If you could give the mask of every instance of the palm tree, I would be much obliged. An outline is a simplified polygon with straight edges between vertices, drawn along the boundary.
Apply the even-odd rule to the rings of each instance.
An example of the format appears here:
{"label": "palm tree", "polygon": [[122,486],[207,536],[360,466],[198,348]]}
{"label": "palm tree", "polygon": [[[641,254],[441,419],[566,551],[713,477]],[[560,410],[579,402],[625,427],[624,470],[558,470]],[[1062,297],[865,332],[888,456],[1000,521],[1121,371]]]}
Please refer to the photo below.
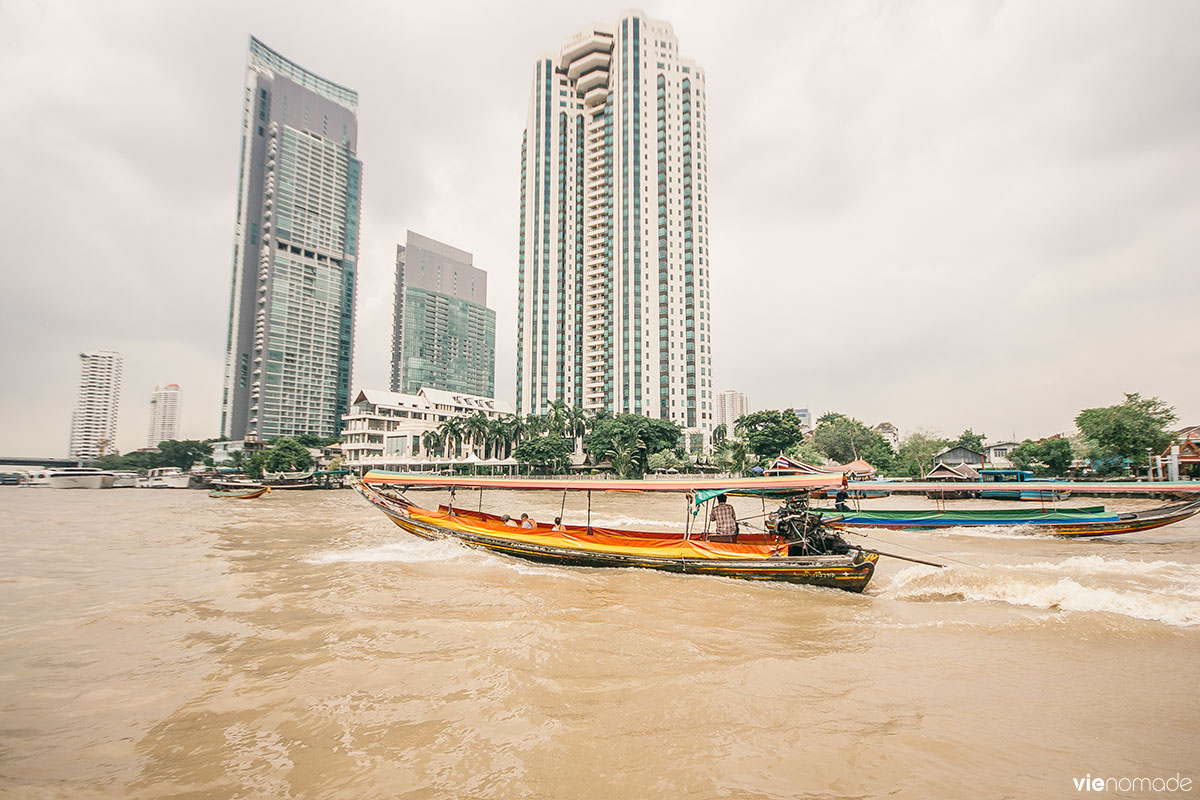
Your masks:
{"label": "palm tree", "polygon": [[580,406],[573,406],[567,410],[566,417],[566,423],[568,431],[575,441],[575,449],[580,451],[582,439],[588,431],[592,416]]}
{"label": "palm tree", "polygon": [[532,438],[542,434],[545,429],[545,418],[532,413],[527,415],[523,423],[520,439],[525,439]]}
{"label": "palm tree", "polygon": [[427,454],[433,455],[441,452],[444,447],[445,441],[445,436],[438,430],[432,430],[425,432],[422,436],[422,443]]}
{"label": "palm tree", "polygon": [[464,431],[473,441],[472,449],[476,452],[481,448],[486,452],[490,430],[490,424],[489,420],[484,412],[479,411],[463,421]]}
{"label": "palm tree", "polygon": [[554,400],[549,403],[547,413],[544,419],[544,426],[547,434],[560,437],[564,435],[566,429],[567,413],[567,408],[561,400]]}
{"label": "palm tree", "polygon": [[454,442],[455,456],[459,455],[463,438],[466,431],[463,419],[459,417],[452,416],[445,419],[441,424],[438,429],[443,438],[446,443]]}

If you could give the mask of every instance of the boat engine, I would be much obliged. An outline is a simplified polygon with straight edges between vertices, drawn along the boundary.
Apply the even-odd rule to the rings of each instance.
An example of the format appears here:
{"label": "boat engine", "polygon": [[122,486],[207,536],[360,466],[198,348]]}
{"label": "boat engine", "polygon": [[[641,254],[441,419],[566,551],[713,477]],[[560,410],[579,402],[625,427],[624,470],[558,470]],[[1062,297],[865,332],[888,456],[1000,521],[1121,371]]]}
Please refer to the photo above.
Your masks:
{"label": "boat engine", "polygon": [[788,541],[788,556],[826,555],[843,555],[849,553],[852,548],[842,536],[823,523],[821,514],[809,510],[806,497],[796,496],[787,499],[784,503],[767,521],[767,527]]}

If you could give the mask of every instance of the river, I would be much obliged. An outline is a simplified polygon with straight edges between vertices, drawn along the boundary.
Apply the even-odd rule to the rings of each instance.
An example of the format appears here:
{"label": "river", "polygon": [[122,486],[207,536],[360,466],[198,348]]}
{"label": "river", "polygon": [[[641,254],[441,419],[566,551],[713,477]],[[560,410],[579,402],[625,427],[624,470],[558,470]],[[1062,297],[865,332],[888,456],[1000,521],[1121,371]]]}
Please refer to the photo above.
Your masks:
{"label": "river", "polygon": [[[541,566],[408,536],[350,491],[281,492],[253,501],[215,500],[196,490],[77,491],[2,487],[0,496],[0,796],[8,798],[926,798],[1079,796],[1078,779],[1114,779],[1110,796],[1194,796],[1200,792],[1121,791],[1118,779],[1200,779],[1200,696],[1193,683],[1200,652],[1200,518],[1145,533],[1081,542],[1019,532],[879,533],[875,547],[948,563],[943,570],[884,559],[866,594],[650,572]],[[592,498],[596,524],[683,526],[682,498],[620,495]],[[550,519],[559,512],[561,494],[493,492],[483,508]],[[740,517],[761,513],[760,500],[735,498]],[[1146,508],[1154,501],[1111,500],[1109,508]],[[566,521],[583,521],[585,509],[572,497]],[[878,504],[899,508],[923,501],[894,497]]]}

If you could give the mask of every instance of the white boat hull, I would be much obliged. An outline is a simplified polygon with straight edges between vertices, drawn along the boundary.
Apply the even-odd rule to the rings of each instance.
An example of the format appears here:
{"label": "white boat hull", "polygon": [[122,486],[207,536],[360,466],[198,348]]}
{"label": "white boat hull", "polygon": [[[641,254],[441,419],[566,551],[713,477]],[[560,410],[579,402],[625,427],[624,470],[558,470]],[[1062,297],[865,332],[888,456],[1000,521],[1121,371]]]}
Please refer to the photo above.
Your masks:
{"label": "white boat hull", "polygon": [[158,476],[143,478],[138,484],[140,488],[173,489],[186,489],[189,487],[190,477],[187,473],[178,475]]}
{"label": "white boat hull", "polygon": [[50,475],[49,484],[51,488],[62,489],[97,489],[112,488],[115,480],[111,474],[81,474],[77,475]]}

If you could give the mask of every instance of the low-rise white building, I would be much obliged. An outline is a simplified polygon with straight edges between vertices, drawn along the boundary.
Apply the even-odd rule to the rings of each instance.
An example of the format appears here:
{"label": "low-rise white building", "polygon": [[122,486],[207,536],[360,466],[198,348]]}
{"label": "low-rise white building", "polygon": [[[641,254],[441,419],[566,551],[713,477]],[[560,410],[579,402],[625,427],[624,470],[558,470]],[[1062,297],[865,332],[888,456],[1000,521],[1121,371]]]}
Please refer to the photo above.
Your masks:
{"label": "low-rise white building", "polygon": [[342,447],[347,467],[356,473],[371,469],[403,470],[429,461],[423,439],[426,434],[437,429],[444,421],[452,417],[466,418],[482,412],[490,419],[514,414],[512,405],[504,401],[425,387],[415,395],[372,389],[360,390],[343,419]]}

